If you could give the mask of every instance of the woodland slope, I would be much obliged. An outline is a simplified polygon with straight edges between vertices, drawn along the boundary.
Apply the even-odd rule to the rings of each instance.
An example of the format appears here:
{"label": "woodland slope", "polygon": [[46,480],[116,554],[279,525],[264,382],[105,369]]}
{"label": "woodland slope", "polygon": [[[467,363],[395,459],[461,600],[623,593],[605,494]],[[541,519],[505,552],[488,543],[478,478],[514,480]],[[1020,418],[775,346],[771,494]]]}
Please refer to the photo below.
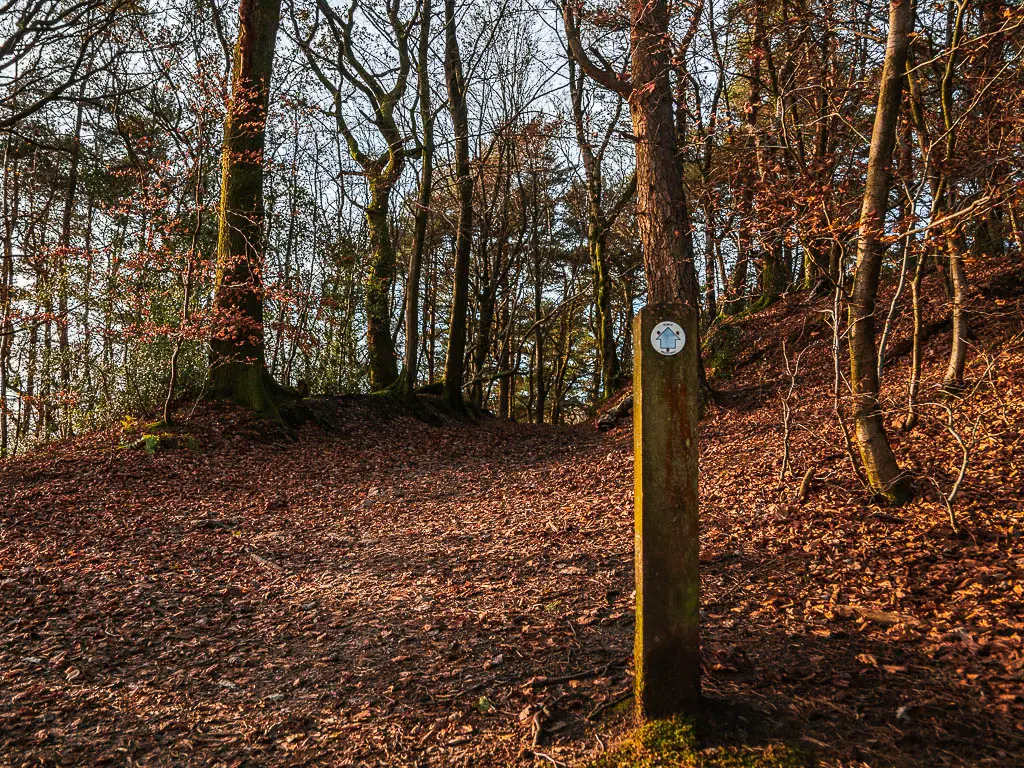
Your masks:
{"label": "woodland slope", "polygon": [[[137,423],[68,441],[0,465],[0,765],[296,765],[377,766],[578,764],[614,743],[628,728],[632,626],[632,443],[628,421],[604,434],[591,424],[568,428],[483,421],[432,426],[389,412],[378,397],[331,401],[333,425],[278,432],[237,412],[201,407],[181,426],[192,438],[154,451],[118,448],[141,434]],[[710,358],[717,397],[702,422],[703,644],[712,739],[728,744],[785,741],[830,766],[1015,766],[1024,752],[1024,443],[1024,350],[1019,267],[977,276],[976,288],[996,310],[975,322],[969,391],[956,400],[926,392],[919,426],[905,434],[896,430],[906,387],[908,318],[896,324],[884,391],[897,455],[916,478],[918,499],[901,509],[876,508],[854,478],[832,406],[830,304],[784,298],[766,311],[718,330]],[[782,402],[791,385],[781,341],[791,364],[803,352],[791,396],[791,470],[780,480],[783,453]],[[928,340],[924,379],[937,382],[948,350],[948,331]],[[970,449],[955,507],[957,534],[942,499],[956,482],[963,456],[949,425]]]}

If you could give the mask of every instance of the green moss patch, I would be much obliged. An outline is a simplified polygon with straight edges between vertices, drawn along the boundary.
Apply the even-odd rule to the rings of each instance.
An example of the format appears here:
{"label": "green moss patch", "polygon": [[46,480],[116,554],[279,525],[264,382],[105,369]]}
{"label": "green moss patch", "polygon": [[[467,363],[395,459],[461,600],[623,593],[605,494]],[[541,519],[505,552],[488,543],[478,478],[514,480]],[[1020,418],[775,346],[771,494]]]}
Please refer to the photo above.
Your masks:
{"label": "green moss patch", "polygon": [[737,352],[740,348],[741,336],[741,331],[734,322],[723,321],[713,327],[706,337],[703,345],[704,365],[709,374],[719,379],[727,379],[732,376],[736,359]]}
{"label": "green moss patch", "polygon": [[194,435],[167,431],[166,426],[163,422],[142,423],[129,417],[121,421],[125,437],[119,447],[128,450],[141,450],[154,455],[157,451],[186,449],[197,453],[201,449]]}
{"label": "green moss patch", "polygon": [[701,748],[692,725],[680,718],[650,722],[640,727],[625,741],[616,748],[590,764],[589,768],[802,768],[808,764],[806,758],[797,751],[784,745]]}

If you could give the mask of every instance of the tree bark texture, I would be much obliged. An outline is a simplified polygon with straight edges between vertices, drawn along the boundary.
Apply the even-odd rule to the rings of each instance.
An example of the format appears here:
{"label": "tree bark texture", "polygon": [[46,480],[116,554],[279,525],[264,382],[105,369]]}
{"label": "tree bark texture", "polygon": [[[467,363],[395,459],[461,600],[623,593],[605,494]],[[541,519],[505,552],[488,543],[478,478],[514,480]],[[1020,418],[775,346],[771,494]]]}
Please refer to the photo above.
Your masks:
{"label": "tree bark texture", "polygon": [[274,386],[266,369],[264,346],[264,303],[263,272],[265,253],[263,173],[266,122],[273,57],[280,14],[280,0],[241,0],[239,10],[239,31],[234,53],[231,97],[225,121],[221,166],[222,181],[210,369],[208,383],[211,396],[228,399],[261,412],[277,413],[273,395]]}
{"label": "tree bark texture", "polygon": [[875,310],[883,255],[885,250],[883,237],[892,172],[892,162],[912,17],[910,0],[891,0],[887,44],[869,154],[867,177],[859,227],[856,274],[849,306],[851,378],[853,392],[855,432],[858,449],[869,484],[874,492],[898,503],[909,498],[909,491],[890,444],[879,402]]}
{"label": "tree bark texture", "polygon": [[464,408],[462,389],[464,377],[470,261],[472,241],[472,204],[473,184],[469,166],[469,132],[466,82],[457,39],[454,0],[445,0],[445,71],[450,110],[455,134],[455,172],[459,213],[456,239],[452,309],[449,339],[445,364],[444,396],[448,406],[461,412]]}

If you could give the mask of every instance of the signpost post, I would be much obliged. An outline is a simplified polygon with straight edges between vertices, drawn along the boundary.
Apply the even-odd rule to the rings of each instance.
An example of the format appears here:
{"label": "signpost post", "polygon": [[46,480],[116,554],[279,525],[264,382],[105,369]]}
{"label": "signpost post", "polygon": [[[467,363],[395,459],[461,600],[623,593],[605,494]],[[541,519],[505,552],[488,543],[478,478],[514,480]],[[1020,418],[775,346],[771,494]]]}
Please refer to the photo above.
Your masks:
{"label": "signpost post", "polygon": [[700,699],[699,609],[698,438],[697,313],[692,307],[675,304],[655,304],[642,308],[634,320],[634,394],[636,630],[635,637],[635,702],[637,717],[644,721],[679,714],[697,717]]}

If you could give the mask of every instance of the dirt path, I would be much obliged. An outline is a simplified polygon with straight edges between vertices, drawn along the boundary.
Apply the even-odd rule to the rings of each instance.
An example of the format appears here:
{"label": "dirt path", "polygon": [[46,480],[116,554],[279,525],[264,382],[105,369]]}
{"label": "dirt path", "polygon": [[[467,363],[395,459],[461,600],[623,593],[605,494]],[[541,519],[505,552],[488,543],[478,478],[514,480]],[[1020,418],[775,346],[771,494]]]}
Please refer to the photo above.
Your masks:
{"label": "dirt path", "polygon": [[[629,433],[489,423],[435,428],[407,419],[382,419],[367,404],[348,404],[337,435],[306,427],[297,441],[271,441],[239,417],[204,413],[191,426],[204,451],[118,452],[113,434],[68,444],[0,467],[0,765],[163,765],[482,766],[578,764],[624,731],[632,637],[631,445]],[[978,494],[971,535],[951,538],[933,502],[881,519],[836,480],[817,482],[812,503],[794,507],[770,479],[777,473],[777,437],[757,402],[713,411],[705,424],[702,498],[705,686],[718,740],[798,742],[826,765],[1017,765],[1024,750],[1020,579],[1024,566],[1019,487]],[[819,447],[829,435],[806,430],[794,440],[797,457],[816,456],[822,478],[841,477],[841,461]],[[1013,464],[1016,442],[999,459]]]}
{"label": "dirt path", "polygon": [[354,412],[346,435],[330,438],[310,428],[299,443],[271,446],[241,438],[199,455],[181,451],[102,458],[100,450],[82,447],[59,461],[34,460],[4,475],[0,638],[0,765],[48,763],[414,765],[503,765],[516,761],[525,747],[569,757],[598,746],[584,717],[628,690],[625,666],[631,641],[629,503],[627,492],[608,493],[609,481],[629,473],[628,456],[592,431],[486,425],[437,429],[404,420],[381,424]]}

